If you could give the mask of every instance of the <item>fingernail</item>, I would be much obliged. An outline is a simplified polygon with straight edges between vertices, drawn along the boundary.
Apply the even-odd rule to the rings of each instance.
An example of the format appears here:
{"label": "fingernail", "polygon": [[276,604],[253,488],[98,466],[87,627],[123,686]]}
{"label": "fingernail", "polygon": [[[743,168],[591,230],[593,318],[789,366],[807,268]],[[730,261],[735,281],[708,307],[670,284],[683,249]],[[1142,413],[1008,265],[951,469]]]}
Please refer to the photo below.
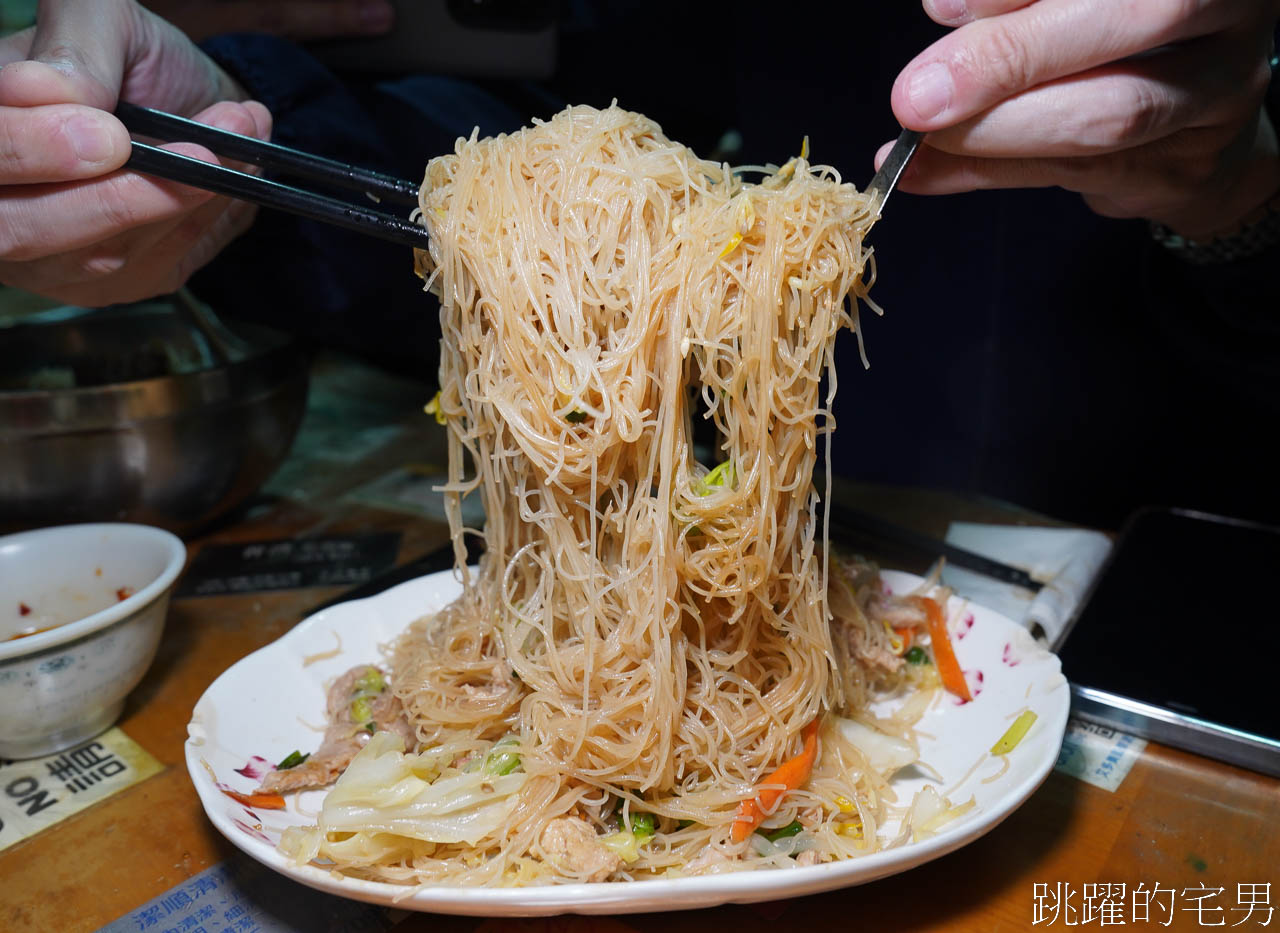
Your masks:
{"label": "fingernail", "polygon": [[937,20],[943,22],[955,22],[965,17],[968,12],[965,0],[927,0],[933,16]]}
{"label": "fingernail", "polygon": [[954,84],[949,70],[946,65],[936,62],[918,69],[909,79],[907,92],[910,103],[922,120],[931,120],[948,109],[951,103],[954,91]]}
{"label": "fingernail", "polygon": [[357,15],[362,27],[370,31],[384,31],[390,27],[394,19],[394,10],[386,0],[360,0],[357,10]]}
{"label": "fingernail", "polygon": [[87,116],[71,116],[64,125],[64,131],[76,155],[84,163],[101,163],[110,159],[115,151],[114,141],[108,129],[98,120]]}

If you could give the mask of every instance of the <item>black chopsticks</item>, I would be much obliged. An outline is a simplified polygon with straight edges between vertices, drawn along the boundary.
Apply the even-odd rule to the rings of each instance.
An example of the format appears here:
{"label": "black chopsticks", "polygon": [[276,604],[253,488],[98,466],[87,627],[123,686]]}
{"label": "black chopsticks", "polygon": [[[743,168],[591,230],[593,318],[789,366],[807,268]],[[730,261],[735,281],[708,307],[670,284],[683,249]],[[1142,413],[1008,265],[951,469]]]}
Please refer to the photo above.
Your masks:
{"label": "black chopsticks", "polygon": [[862,531],[876,538],[901,545],[931,559],[941,556],[957,566],[977,572],[989,577],[1037,592],[1045,585],[1030,576],[1026,571],[917,532],[863,511],[832,501],[830,505],[831,526],[827,529],[833,538],[846,537],[850,532]]}
{"label": "black chopsticks", "polygon": [[[134,141],[127,167],[140,172],[324,222],[400,244],[425,249],[429,241],[425,229],[409,220],[302,188],[283,184]],[[399,206],[417,206],[418,186],[412,182],[275,144],[246,137],[122,101],[117,106],[116,115],[132,133],[172,142],[193,142],[203,145],[215,153],[303,179],[361,193],[377,202],[386,201]]]}

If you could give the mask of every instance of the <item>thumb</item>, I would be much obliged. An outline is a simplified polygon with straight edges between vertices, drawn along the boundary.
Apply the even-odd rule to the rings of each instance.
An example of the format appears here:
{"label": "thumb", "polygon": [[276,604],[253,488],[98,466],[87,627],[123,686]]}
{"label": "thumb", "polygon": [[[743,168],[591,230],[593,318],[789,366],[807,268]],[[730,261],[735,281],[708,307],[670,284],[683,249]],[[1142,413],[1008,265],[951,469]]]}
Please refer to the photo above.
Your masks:
{"label": "thumb", "polygon": [[0,72],[0,106],[30,107],[59,103],[76,103],[109,111],[114,109],[127,59],[132,18],[127,4],[97,0],[41,0],[27,61],[9,63]]}

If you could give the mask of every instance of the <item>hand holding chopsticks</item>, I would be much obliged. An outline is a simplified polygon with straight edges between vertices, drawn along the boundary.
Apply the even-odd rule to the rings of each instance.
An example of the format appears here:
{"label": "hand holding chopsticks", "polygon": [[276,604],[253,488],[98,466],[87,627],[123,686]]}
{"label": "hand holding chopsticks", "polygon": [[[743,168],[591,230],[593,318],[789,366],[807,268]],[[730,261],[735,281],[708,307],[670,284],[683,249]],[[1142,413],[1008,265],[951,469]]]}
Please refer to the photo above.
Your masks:
{"label": "hand holding chopsticks", "polygon": [[[272,181],[135,141],[126,167],[162,178],[353,230],[406,246],[426,248],[429,241],[425,229],[401,217],[303,188]],[[418,186],[412,182],[271,143],[239,135],[165,113],[135,106],[122,100],[117,106],[116,115],[132,133],[173,142],[195,142],[218,154],[317,183],[358,193],[377,202],[387,202],[405,208],[416,206]]]}
{"label": "hand holding chopsticks", "polygon": [[[266,146],[252,156],[243,149],[245,137],[269,139],[272,116],[260,102],[242,99],[247,91],[174,27],[129,0],[52,0],[42,4],[35,30],[0,37],[0,170],[0,283],[76,305],[94,306],[135,301],[176,291],[251,225],[255,203],[283,207],[407,244],[424,245],[425,233],[406,220],[418,185],[353,170],[341,185],[337,176],[306,174],[327,171],[325,160],[293,159]],[[234,160],[263,164],[272,178],[289,168],[291,176],[277,185],[214,165],[209,148]],[[124,107],[118,119],[111,115],[119,96],[192,119],[174,122]],[[344,193],[352,187],[380,199],[383,205]],[[290,187],[298,179],[309,192]],[[127,164],[142,171],[118,171]]]}

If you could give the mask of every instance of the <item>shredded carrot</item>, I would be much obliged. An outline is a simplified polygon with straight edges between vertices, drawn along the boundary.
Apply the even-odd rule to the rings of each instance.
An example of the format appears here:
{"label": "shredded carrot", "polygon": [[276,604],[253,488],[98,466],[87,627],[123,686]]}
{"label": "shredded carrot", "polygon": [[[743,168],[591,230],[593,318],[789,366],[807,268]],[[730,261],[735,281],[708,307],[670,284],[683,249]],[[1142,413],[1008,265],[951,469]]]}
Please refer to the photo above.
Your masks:
{"label": "shredded carrot", "polygon": [[285,809],[286,804],[284,799],[281,795],[272,793],[255,793],[245,794],[225,788],[220,788],[225,795],[247,806],[263,809],[280,810]]}
{"label": "shredded carrot", "polygon": [[901,650],[897,653],[901,655],[905,654],[912,646],[914,634],[914,629],[910,627],[901,627],[893,626],[894,633],[902,639],[902,643]]}
{"label": "shredded carrot", "polygon": [[773,812],[779,799],[789,791],[798,789],[807,781],[816,759],[817,747],[818,719],[816,718],[803,729],[804,745],[800,754],[784,762],[771,774],[761,782],[762,788],[754,798],[741,801],[731,829],[731,839],[736,842],[743,842],[763,821],[767,813]]}
{"label": "shredded carrot", "polygon": [[934,660],[943,684],[947,690],[966,701],[973,699],[953,650],[942,609],[937,601],[926,597],[913,597],[914,603],[926,613]]}

